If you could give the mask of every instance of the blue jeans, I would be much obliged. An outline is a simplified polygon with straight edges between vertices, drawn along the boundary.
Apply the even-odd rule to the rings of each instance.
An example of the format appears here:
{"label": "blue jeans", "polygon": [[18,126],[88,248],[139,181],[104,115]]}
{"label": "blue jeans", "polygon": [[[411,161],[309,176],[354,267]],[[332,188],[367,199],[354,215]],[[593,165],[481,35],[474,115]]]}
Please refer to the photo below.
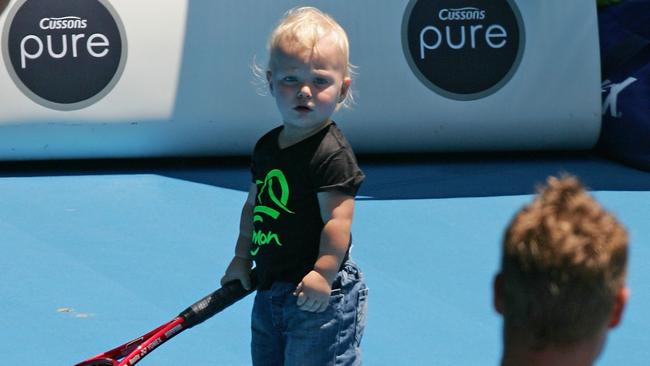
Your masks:
{"label": "blue jeans", "polygon": [[252,314],[252,338],[251,347],[253,366],[326,366],[361,365],[360,343],[365,326],[368,290],[363,280],[362,273],[354,262],[348,260],[338,274],[333,284],[329,307],[323,313],[313,313],[300,310],[296,304],[297,298],[292,294],[295,289],[295,284],[283,282],[274,283],[269,290],[258,291],[255,298]]}

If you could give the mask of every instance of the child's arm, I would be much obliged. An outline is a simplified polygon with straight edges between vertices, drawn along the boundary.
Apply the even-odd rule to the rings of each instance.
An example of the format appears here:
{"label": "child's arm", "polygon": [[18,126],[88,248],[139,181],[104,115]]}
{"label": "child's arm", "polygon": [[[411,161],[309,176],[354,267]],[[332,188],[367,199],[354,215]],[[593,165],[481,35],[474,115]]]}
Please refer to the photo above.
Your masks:
{"label": "child's arm", "polygon": [[252,257],[250,253],[251,245],[251,235],[253,228],[253,222],[252,218],[253,214],[253,208],[255,204],[255,197],[257,192],[257,188],[255,184],[251,184],[247,198],[242,209],[240,221],[240,230],[235,249],[235,254],[227,268],[224,275],[221,279],[221,284],[237,279],[239,279],[245,289],[250,289],[250,273],[252,266]]}
{"label": "child's arm", "polygon": [[320,239],[319,255],[312,271],[308,273],[298,285],[294,294],[298,297],[297,303],[302,310],[314,312],[322,312],[328,307],[331,290],[331,285],[335,279],[347,251],[350,239],[350,232],[354,209],[354,197],[336,191],[318,192],[318,197],[321,214],[324,224]]}

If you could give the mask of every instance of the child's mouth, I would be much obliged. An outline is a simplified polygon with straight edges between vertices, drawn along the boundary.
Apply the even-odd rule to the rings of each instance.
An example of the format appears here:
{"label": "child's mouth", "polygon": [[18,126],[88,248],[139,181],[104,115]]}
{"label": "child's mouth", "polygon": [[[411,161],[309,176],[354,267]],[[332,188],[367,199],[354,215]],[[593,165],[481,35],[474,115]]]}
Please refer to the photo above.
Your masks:
{"label": "child's mouth", "polygon": [[312,110],[309,107],[305,106],[298,106],[294,108],[295,111],[300,112],[309,112]]}

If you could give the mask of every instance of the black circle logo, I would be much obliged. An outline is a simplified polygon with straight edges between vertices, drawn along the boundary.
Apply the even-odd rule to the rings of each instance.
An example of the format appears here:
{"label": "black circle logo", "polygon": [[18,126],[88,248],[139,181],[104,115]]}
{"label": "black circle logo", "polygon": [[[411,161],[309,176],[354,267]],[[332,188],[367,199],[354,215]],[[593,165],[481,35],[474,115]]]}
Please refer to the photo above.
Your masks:
{"label": "black circle logo", "polygon": [[461,100],[475,100],[494,93],[507,83],[515,72],[523,55],[525,34],[522,20],[518,9],[512,0],[410,0],[405,12],[402,23],[402,45],[405,56],[412,70],[421,82],[436,93],[452,99]]}
{"label": "black circle logo", "polygon": [[124,28],[116,12],[106,0],[19,0],[13,7],[8,15],[2,35],[2,51],[5,64],[14,82],[23,93],[38,104],[57,110],[74,110],[86,107],[96,102],[108,94],[118,81],[124,68],[127,48]]}

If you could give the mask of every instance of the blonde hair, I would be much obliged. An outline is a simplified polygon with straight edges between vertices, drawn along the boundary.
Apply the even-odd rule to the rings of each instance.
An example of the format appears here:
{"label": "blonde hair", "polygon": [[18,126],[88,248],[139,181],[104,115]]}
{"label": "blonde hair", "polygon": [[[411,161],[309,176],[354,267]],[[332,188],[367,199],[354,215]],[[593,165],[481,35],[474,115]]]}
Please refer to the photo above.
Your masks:
{"label": "blonde hair", "polygon": [[[343,76],[351,78],[354,74],[355,66],[349,62],[349,43],[347,33],[331,16],[314,7],[301,7],[288,10],[271,33],[267,47],[269,51],[269,60],[265,71],[255,63],[252,67],[258,79],[265,76],[267,71],[272,69],[275,54],[280,47],[288,45],[295,49],[316,52],[318,41],[326,37],[331,37],[340,51],[344,62]],[[349,89],[340,105],[350,107],[354,102],[353,92]]]}
{"label": "blonde hair", "polygon": [[561,178],[551,177],[547,178],[547,186],[539,188],[537,197],[515,215],[504,235],[502,263],[504,330],[507,342],[509,337],[518,342],[523,342],[535,349],[542,349],[549,345],[562,346],[574,344],[595,334],[606,323],[613,308],[616,294],[624,285],[627,257],[628,237],[625,229],[614,216],[606,211],[589,195],[576,177],[564,174]]}

